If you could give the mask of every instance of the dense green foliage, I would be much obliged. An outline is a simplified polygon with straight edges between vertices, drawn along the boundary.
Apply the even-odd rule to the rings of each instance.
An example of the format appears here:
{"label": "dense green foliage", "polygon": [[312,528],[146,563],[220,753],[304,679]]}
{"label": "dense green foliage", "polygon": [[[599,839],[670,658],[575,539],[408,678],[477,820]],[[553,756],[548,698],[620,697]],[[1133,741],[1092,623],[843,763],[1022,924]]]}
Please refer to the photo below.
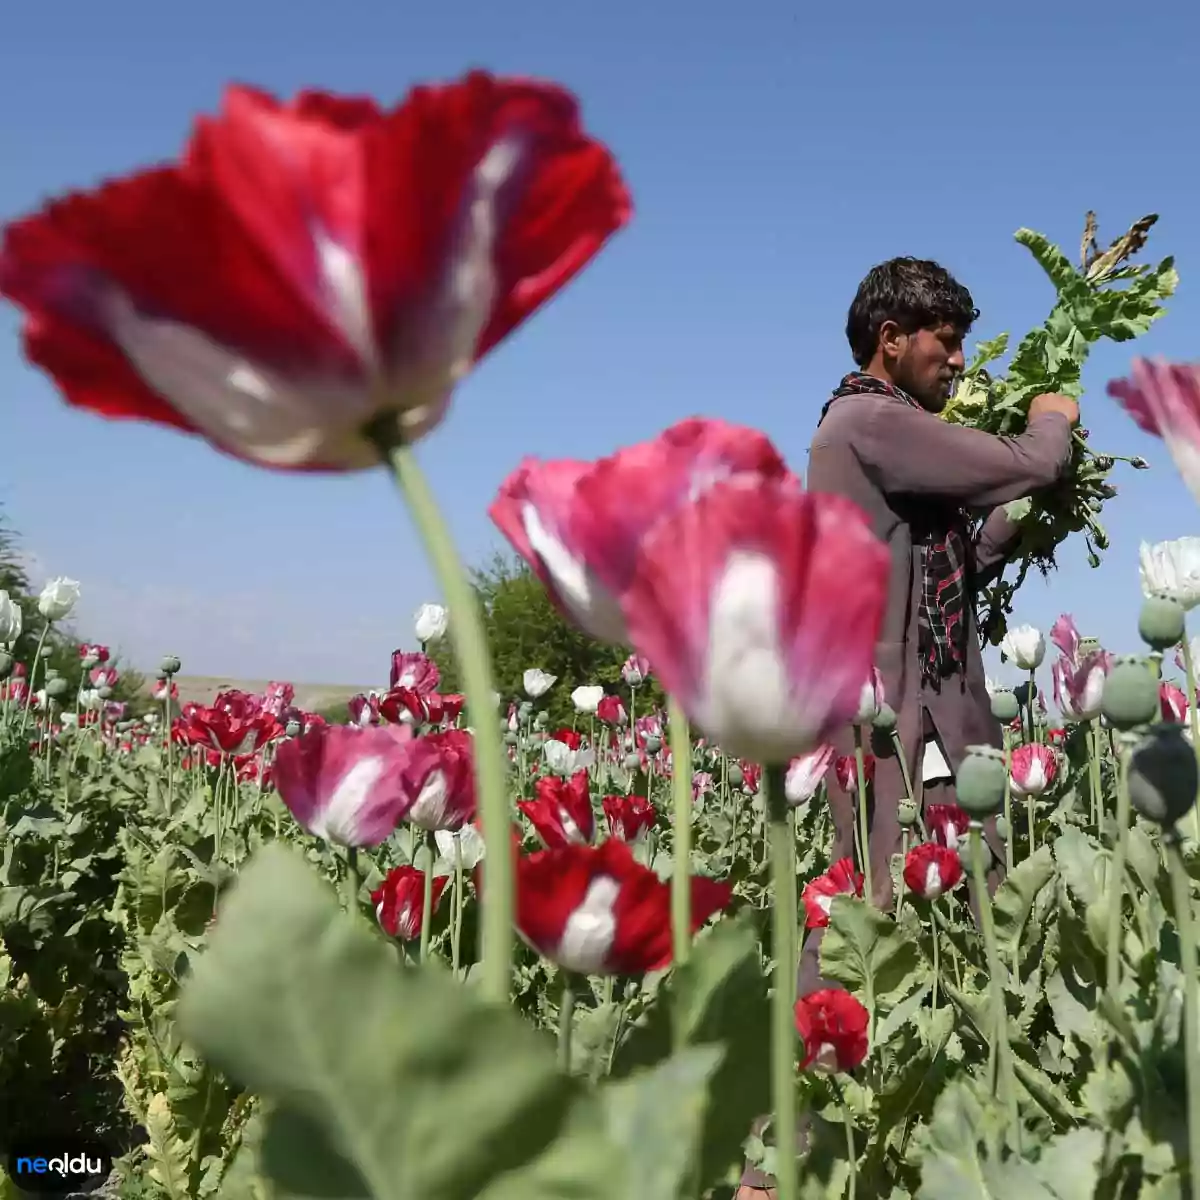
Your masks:
{"label": "dense green foliage", "polygon": [[[497,555],[490,564],[473,572],[473,585],[482,609],[492,660],[496,687],[504,700],[525,698],[522,680],[525,670],[537,667],[557,677],[557,683],[537,704],[537,709],[546,711],[552,724],[570,724],[575,712],[569,695],[577,686],[602,684],[609,693],[622,695],[628,712],[631,704],[630,690],[621,679],[621,668],[630,651],[596,641],[569,624],[548,597],[542,585],[521,560]],[[442,671],[442,692],[461,691],[459,674],[448,639],[428,649]],[[636,710],[643,713],[664,703],[661,691],[653,677],[637,689]]]}

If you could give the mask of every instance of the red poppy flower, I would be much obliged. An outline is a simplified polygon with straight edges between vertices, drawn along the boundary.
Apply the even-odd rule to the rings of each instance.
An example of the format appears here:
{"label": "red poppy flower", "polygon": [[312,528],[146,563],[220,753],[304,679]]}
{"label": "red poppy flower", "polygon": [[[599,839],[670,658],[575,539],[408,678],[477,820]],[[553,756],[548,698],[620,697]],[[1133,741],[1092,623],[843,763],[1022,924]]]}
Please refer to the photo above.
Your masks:
{"label": "red poppy flower", "polygon": [[583,743],[582,735],[568,728],[560,728],[550,734],[548,740],[561,742],[573,751],[579,750]]}
{"label": "red poppy flower", "polygon": [[634,795],[610,795],[603,798],[602,807],[611,835],[631,844],[639,842],[653,826],[656,819],[656,811],[652,803],[645,797]]}
{"label": "red poppy flower", "polygon": [[[637,975],[667,967],[672,959],[669,885],[635,861],[631,849],[621,840],[609,839],[597,847],[577,845],[534,853],[517,861],[517,923],[522,936],[542,954],[567,970],[585,974]],[[729,903],[733,891],[729,884],[694,876],[691,888],[691,916],[693,932]]]}
{"label": "red poppy flower", "polygon": [[436,690],[440,681],[440,670],[435,662],[423,653],[395,650],[392,656],[390,679],[390,688],[410,689],[422,696]]}
{"label": "red poppy flower", "polygon": [[406,813],[408,821],[426,830],[456,830],[475,817],[476,805],[473,745],[472,735],[464,730],[452,729],[427,734],[407,742],[408,760],[402,776],[413,802]]}
{"label": "red poppy flower", "polygon": [[[835,777],[840,788],[846,792],[857,791],[858,785],[857,760],[854,755],[841,755],[836,758],[834,765]],[[875,759],[873,755],[864,754],[864,779],[868,785],[873,781],[875,772]]]}
{"label": "red poppy flower", "polygon": [[1011,752],[1010,773],[1012,790],[1018,797],[1040,796],[1052,785],[1056,777],[1058,764],[1056,751],[1048,745],[1036,743],[1019,746]]}
{"label": "red poppy flower", "polygon": [[830,988],[814,992],[798,1000],[794,1008],[795,1025],[803,1045],[802,1068],[831,1073],[852,1071],[863,1063],[869,1050],[868,1031],[869,1013],[860,1002],[846,991]]}
{"label": "red poppy flower", "polygon": [[623,726],[627,720],[626,710],[620,697],[613,695],[605,695],[599,702],[597,708],[597,717],[605,724],[611,726]]}
{"label": "red poppy flower", "polygon": [[958,850],[961,839],[965,837],[968,831],[970,819],[967,813],[955,804],[932,804],[925,807],[924,821],[929,837],[937,844]]}
{"label": "red poppy flower", "polygon": [[391,723],[418,727],[425,723],[427,714],[424,698],[416,691],[407,687],[397,687],[388,691],[379,701],[378,705],[381,716]]}
{"label": "red poppy flower", "polygon": [[[425,873],[419,869],[408,865],[396,867],[390,870],[380,886],[371,892],[371,898],[380,926],[389,936],[407,941],[420,937],[423,925]],[[435,913],[450,876],[434,876],[432,883],[432,908]]]}
{"label": "red poppy flower", "polygon": [[275,715],[262,708],[260,698],[235,690],[218,693],[211,706],[187,705],[178,722],[185,740],[208,746],[227,754],[238,755],[254,752],[284,732]]}
{"label": "red poppy flower", "polygon": [[855,870],[852,858],[846,857],[836,862],[823,874],[812,880],[804,887],[801,898],[806,912],[806,924],[808,928],[822,928],[828,925],[833,899],[836,895],[847,894],[861,896],[864,882],[864,876]]}
{"label": "red poppy flower", "polygon": [[589,843],[594,835],[594,816],[589,793],[589,779],[586,771],[578,771],[568,781],[554,775],[536,780],[536,799],[529,801],[519,801],[517,807],[529,820],[539,838],[547,848],[559,848],[572,843]]}
{"label": "red poppy flower", "polygon": [[910,849],[905,859],[903,875],[906,886],[915,894],[927,900],[932,900],[956,887],[963,876],[962,862],[957,851],[934,843],[922,843]]}
{"label": "red poppy flower", "polygon": [[1132,362],[1130,378],[1109,382],[1108,393],[1118,401],[1140,428],[1163,439],[1176,466],[1193,495],[1200,498],[1200,365],[1147,360],[1139,358]]}
{"label": "red poppy flower", "polygon": [[583,134],[574,98],[555,86],[474,73],[451,85],[417,88],[396,108],[384,111],[371,100],[306,91],[287,104],[248,86],[229,87],[222,112],[199,120],[178,164],[154,168],[60,200],[10,226],[0,254],[0,291],[24,308],[27,356],[53,376],[70,402],[112,417],[135,417],[195,432],[240,457],[278,468],[359,469],[380,461],[365,427],[386,417],[411,441],[439,423],[456,384],[476,362],[570,280],[630,216],[630,201],[608,150]]}
{"label": "red poppy flower", "polygon": [[1164,722],[1181,724],[1186,723],[1188,716],[1188,700],[1185,691],[1176,685],[1165,681],[1160,684],[1160,697],[1161,717]]}

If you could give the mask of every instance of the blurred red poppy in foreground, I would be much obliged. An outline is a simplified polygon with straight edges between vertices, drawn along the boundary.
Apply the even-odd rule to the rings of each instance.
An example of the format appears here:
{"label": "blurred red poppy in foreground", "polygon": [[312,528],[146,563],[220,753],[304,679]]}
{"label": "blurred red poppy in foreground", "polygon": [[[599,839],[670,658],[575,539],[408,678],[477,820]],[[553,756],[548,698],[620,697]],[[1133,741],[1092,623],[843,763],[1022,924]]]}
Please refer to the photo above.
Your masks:
{"label": "blurred red poppy in foreground", "polygon": [[[670,904],[670,887],[653,872],[637,863],[627,843],[611,838],[597,847],[574,844],[558,849],[541,851],[517,860],[517,922],[520,932],[536,949],[564,969],[582,974],[638,975],[667,967],[672,959]],[[729,884],[694,876],[691,882],[691,915],[693,932],[729,903],[733,891]]]}
{"label": "blurred red poppy in foreground", "polygon": [[1200,365],[1135,359],[1132,365],[1130,378],[1111,382],[1107,389],[1142,429],[1163,439],[1180,474],[1195,497],[1200,501]]}
{"label": "blurred red poppy in foreground", "polygon": [[630,217],[630,200],[609,151],[582,132],[575,98],[556,86],[476,72],[457,83],[416,88],[400,106],[384,110],[370,99],[304,91],[287,104],[251,87],[231,86],[219,115],[199,119],[178,163],[144,171],[59,200],[8,228],[0,253],[0,291],[26,310],[25,345],[29,359],[52,375],[69,402],[111,417],[141,418],[194,432],[239,457],[272,467],[348,470],[374,466],[380,457],[364,428],[384,416],[411,442],[439,423],[455,386],[476,362],[570,280]]}

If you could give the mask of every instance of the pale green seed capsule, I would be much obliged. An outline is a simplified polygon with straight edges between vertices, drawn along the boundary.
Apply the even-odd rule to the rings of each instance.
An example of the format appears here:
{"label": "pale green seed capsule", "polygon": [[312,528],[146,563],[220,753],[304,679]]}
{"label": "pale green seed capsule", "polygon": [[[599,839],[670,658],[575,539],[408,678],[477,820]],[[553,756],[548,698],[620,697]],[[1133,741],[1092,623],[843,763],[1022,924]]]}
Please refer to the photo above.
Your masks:
{"label": "pale green seed capsule", "polygon": [[1159,687],[1158,681],[1145,660],[1132,656],[1123,656],[1116,661],[1105,683],[1102,701],[1102,713],[1115,729],[1126,730],[1153,722],[1160,712]]}
{"label": "pale green seed capsule", "polygon": [[994,748],[986,746],[971,746],[961,765],[955,781],[959,806],[972,817],[983,818],[991,815],[1002,807],[1006,780],[1006,773],[1003,754]]}
{"label": "pale green seed capsule", "polygon": [[1139,616],[1139,634],[1150,648],[1161,652],[1181,642],[1185,634],[1185,613],[1183,607],[1174,599],[1164,596],[1151,596],[1144,600]]}
{"label": "pale green seed capsule", "polygon": [[1193,748],[1186,740],[1182,725],[1162,724],[1151,728],[1132,750],[1129,760],[1128,779],[1131,803],[1136,810],[1149,820],[1169,829],[1192,809],[1200,777]]}
{"label": "pale green seed capsule", "polygon": [[918,816],[918,807],[915,801],[908,797],[904,797],[899,800],[897,809],[898,823],[904,828],[909,828],[916,824]]}
{"label": "pale green seed capsule", "polygon": [[879,709],[872,723],[874,729],[885,733],[889,733],[896,728],[897,716],[894,709],[885,702]]}
{"label": "pale green seed capsule", "polygon": [[1015,694],[1009,689],[999,689],[991,695],[991,710],[994,717],[1002,723],[1009,723],[1019,715],[1019,705]]}

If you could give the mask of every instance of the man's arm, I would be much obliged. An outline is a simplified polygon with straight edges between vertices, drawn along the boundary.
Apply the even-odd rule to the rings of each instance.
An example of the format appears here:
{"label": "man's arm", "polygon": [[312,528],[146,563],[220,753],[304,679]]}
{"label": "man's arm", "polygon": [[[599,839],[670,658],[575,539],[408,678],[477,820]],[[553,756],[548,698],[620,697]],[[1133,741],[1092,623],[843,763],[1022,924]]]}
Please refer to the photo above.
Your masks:
{"label": "man's arm", "polygon": [[1071,430],[1067,417],[1051,412],[1032,418],[1025,433],[1017,437],[1002,437],[949,423],[929,413],[897,401],[875,403],[857,431],[854,447],[861,461],[872,470],[884,492],[944,497],[970,507],[990,507],[1015,500],[1056,481],[1071,454]]}
{"label": "man's arm", "polygon": [[1001,573],[1009,553],[1016,544],[1019,534],[1019,526],[1008,517],[1003,506],[998,506],[988,516],[978,534],[974,546],[975,566],[974,585],[978,588],[987,586]]}

